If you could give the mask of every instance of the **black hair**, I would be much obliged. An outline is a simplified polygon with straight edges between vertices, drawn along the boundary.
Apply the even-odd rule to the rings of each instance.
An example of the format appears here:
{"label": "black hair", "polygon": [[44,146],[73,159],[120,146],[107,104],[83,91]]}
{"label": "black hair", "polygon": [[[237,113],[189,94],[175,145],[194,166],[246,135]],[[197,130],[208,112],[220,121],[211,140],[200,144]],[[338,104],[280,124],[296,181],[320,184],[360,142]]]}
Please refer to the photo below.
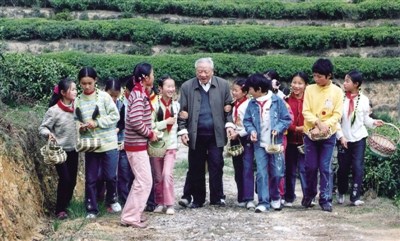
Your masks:
{"label": "black hair", "polygon": [[121,91],[121,82],[118,80],[113,78],[109,78],[106,83],[105,87],[105,91],[111,90],[114,91]]}
{"label": "black hair", "polygon": [[172,79],[170,75],[166,74],[162,76],[161,76],[157,82],[159,87],[163,87],[164,82],[166,81],[164,80],[171,79]]}
{"label": "black hair", "polygon": [[95,81],[97,78],[97,73],[95,69],[91,67],[84,67],[79,71],[78,76],[78,78],[79,82],[82,78],[86,77],[90,77],[94,79]]}
{"label": "black hair", "polygon": [[[158,85],[159,87],[163,87],[164,82],[168,79],[172,79],[168,74],[164,74],[158,81]],[[159,103],[159,107],[157,111],[157,119],[158,121],[162,121],[164,116],[164,113]],[[171,109],[171,117],[174,117],[174,114],[172,106]],[[161,98],[159,95],[158,98]],[[157,100],[160,102],[160,99]],[[156,93],[157,95],[157,92]]]}
{"label": "black hair", "polygon": [[[272,69],[268,69],[268,70],[264,72],[264,74],[266,78],[271,80],[276,79],[278,82],[280,77],[276,70]],[[279,81],[278,84],[279,86]]]}
{"label": "black hair", "polygon": [[313,73],[317,73],[326,76],[328,79],[328,77],[330,74],[332,79],[333,77],[333,70],[334,68],[332,63],[329,59],[321,58],[314,63],[312,67],[312,71]]}
{"label": "black hair", "polygon": [[62,79],[58,82],[56,88],[58,88],[58,90],[56,94],[53,89],[53,93],[49,103],[49,107],[51,107],[55,105],[62,97],[61,91],[67,92],[69,89],[71,85],[74,81],[67,77]]}
{"label": "black hair", "polygon": [[305,72],[299,71],[300,72],[296,72],[292,77],[292,81],[293,79],[293,78],[297,77],[297,76],[301,78],[305,83],[306,84],[310,83],[309,82],[309,78],[307,74]]}
{"label": "black hair", "polygon": [[134,75],[129,75],[127,76],[126,76],[119,78],[120,83],[122,84],[120,85],[125,85],[126,88],[130,91],[132,91],[134,87],[133,76]]}
{"label": "black hair", "polygon": [[363,81],[363,74],[359,71],[354,69],[347,73],[347,74],[350,78],[354,84],[358,83],[358,87],[360,87]]}
{"label": "black hair", "polygon": [[152,70],[153,69],[151,64],[144,62],[137,64],[134,69],[133,73],[134,81],[136,82],[140,82],[145,76],[149,76]]}
{"label": "black hair", "polygon": [[260,73],[256,73],[256,74],[251,75],[247,78],[246,83],[247,88],[253,87],[252,88],[256,91],[261,90],[262,93],[265,93],[272,89],[271,82],[272,81],[268,81],[268,80],[264,75]]}
{"label": "black hair", "polygon": [[233,83],[235,85],[236,85],[240,86],[242,91],[244,92],[248,92],[249,89],[247,85],[246,84],[246,79],[242,78],[238,78],[240,79],[236,79]]}

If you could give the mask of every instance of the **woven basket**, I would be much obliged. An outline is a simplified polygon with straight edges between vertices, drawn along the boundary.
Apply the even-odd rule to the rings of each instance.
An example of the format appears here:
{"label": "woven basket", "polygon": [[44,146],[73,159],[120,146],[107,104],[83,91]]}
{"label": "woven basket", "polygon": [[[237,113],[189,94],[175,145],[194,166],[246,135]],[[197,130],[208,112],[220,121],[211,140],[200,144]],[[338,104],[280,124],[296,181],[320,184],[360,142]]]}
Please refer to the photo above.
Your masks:
{"label": "woven basket", "polygon": [[[388,157],[394,154],[396,151],[399,140],[399,138],[397,138],[397,142],[396,142],[388,137],[377,133],[375,130],[367,139],[367,143],[371,151],[378,155],[382,156],[383,157]],[[388,125],[396,129],[400,136],[400,129],[396,126],[390,123],[385,123],[383,124]]]}
{"label": "woven basket", "polygon": [[66,153],[61,146],[59,146],[55,140],[51,140],[49,139],[47,144],[40,149],[41,154],[43,157],[44,164],[45,163],[49,165],[53,165],[60,164],[65,162],[67,158],[67,154]]}
{"label": "woven basket", "polygon": [[167,147],[165,141],[161,140],[157,141],[148,143],[148,147],[147,152],[148,150],[148,155],[151,157],[164,157],[167,150]]}
{"label": "woven basket", "polygon": [[228,139],[227,149],[227,153],[231,156],[233,157],[238,156],[243,153],[244,149],[244,148],[241,143],[239,138],[239,143],[237,145],[233,145],[232,147],[231,142],[231,141],[232,140]]}
{"label": "woven basket", "polygon": [[275,144],[276,139],[276,135],[272,135],[271,142],[271,144],[267,145],[265,148],[266,152],[270,154],[276,154],[281,153],[283,152],[283,148],[282,144]]}

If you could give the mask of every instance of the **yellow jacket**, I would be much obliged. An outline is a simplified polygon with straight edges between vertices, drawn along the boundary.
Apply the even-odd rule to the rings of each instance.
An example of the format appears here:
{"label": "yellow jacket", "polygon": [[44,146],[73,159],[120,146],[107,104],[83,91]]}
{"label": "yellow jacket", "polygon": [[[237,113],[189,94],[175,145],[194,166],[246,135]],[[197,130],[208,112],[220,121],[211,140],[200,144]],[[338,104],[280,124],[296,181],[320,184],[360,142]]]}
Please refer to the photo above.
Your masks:
{"label": "yellow jacket", "polygon": [[304,132],[306,133],[315,126],[315,122],[319,119],[322,122],[328,125],[331,129],[332,134],[336,132],[342,116],[343,105],[343,101],[344,95],[342,90],[337,86],[331,82],[331,83],[327,85],[322,87],[316,84],[314,84],[307,86],[304,94],[303,111],[302,111],[304,118]]}

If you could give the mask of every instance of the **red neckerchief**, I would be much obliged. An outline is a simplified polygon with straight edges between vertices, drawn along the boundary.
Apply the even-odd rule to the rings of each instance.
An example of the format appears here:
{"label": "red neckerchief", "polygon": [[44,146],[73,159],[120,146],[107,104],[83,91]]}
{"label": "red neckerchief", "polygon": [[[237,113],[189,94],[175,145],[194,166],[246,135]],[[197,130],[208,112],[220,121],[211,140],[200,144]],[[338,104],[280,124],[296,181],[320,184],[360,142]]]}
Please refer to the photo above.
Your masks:
{"label": "red neckerchief", "polygon": [[95,88],[94,90],[88,93],[84,92],[82,93],[85,95],[89,95],[93,94],[96,90]]}
{"label": "red neckerchief", "polygon": [[262,120],[262,116],[264,109],[263,111],[263,106],[269,101],[267,100],[261,102],[260,101],[256,101],[256,102],[260,107],[260,120]]}
{"label": "red neckerchief", "polygon": [[356,95],[352,95],[352,93],[350,92],[346,92],[346,96],[349,100],[348,116],[349,118],[352,112],[353,114],[354,108],[354,98],[358,96]]}
{"label": "red neckerchief", "polygon": [[[171,102],[172,104],[172,99],[171,99],[166,103],[162,97],[161,100],[162,103],[165,107],[165,118],[164,118],[165,120],[172,116],[171,113],[170,108]],[[170,129],[171,131],[173,125],[168,124],[167,127],[167,131],[170,132]]]}
{"label": "red neckerchief", "polygon": [[136,82],[133,90],[136,91],[134,90],[141,92],[139,93],[145,94],[145,96],[147,97],[152,113],[154,110],[152,104],[150,100],[150,98],[149,94],[146,90],[145,91],[143,86],[142,83],[138,82]]}
{"label": "red neckerchief", "polygon": [[239,101],[235,101],[234,105],[235,109],[234,114],[234,123],[237,123],[238,113],[238,109],[241,104],[247,100],[247,97],[243,97],[242,100]]}
{"label": "red neckerchief", "polygon": [[57,103],[57,104],[59,107],[61,109],[66,112],[68,112],[73,113],[74,111],[74,107],[73,102],[71,106],[66,106],[60,99]]}

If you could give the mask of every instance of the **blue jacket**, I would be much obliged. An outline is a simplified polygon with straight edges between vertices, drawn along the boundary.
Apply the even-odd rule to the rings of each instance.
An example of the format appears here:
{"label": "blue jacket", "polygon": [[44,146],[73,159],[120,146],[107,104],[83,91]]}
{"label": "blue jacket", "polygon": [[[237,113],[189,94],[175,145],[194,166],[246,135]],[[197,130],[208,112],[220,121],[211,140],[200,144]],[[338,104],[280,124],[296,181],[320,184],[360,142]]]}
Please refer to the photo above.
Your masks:
{"label": "blue jacket", "polygon": [[[271,126],[270,131],[275,130],[279,133],[276,140],[277,144],[281,144],[282,142],[283,134],[289,127],[291,123],[291,117],[287,108],[283,100],[279,97],[273,94],[271,98],[272,102],[269,112],[270,112],[270,120]],[[246,132],[250,135],[252,131],[257,131],[257,138],[260,142],[261,129],[260,120],[260,110],[256,100],[252,99],[249,103],[247,108],[243,122]]]}

